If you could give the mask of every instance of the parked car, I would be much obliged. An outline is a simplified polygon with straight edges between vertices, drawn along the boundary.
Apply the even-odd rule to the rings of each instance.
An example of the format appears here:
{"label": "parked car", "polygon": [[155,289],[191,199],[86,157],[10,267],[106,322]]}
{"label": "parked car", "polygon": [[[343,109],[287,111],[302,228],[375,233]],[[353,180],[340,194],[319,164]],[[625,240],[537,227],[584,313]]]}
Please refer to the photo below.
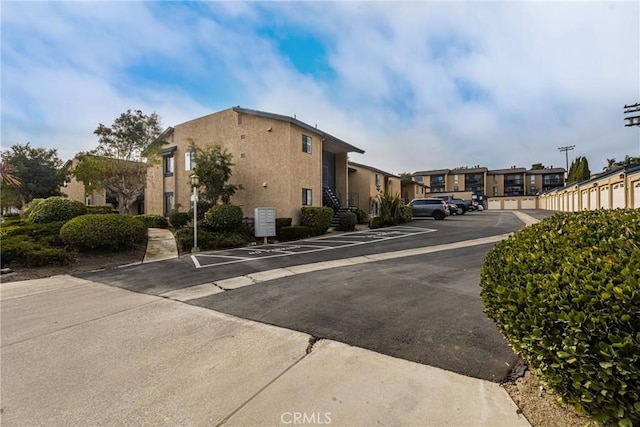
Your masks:
{"label": "parked car", "polygon": [[465,200],[454,197],[450,195],[444,196],[435,196],[434,198],[442,199],[443,200],[450,204],[454,204],[457,206],[457,210],[456,214],[460,215],[464,215],[468,210],[474,210],[473,205],[473,200]]}
{"label": "parked car", "polygon": [[449,207],[450,216],[451,215],[459,215],[462,213],[462,209],[458,207],[456,203],[452,202],[446,202]]}
{"label": "parked car", "polygon": [[409,204],[412,208],[414,218],[415,217],[432,217],[437,220],[443,220],[450,214],[449,205],[444,200],[436,198],[421,198],[412,200]]}

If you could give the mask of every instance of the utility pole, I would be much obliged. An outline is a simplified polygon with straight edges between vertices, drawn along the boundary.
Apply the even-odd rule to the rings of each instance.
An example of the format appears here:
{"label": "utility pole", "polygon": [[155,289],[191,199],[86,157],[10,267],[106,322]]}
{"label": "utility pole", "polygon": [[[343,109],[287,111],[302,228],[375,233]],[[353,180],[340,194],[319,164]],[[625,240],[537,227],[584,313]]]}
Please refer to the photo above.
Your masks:
{"label": "utility pole", "polygon": [[557,149],[561,152],[565,152],[566,162],[566,171],[565,184],[566,186],[566,181],[568,177],[569,168],[568,161],[568,151],[570,151],[574,150],[575,146],[576,145],[573,145],[569,146],[560,147]]}

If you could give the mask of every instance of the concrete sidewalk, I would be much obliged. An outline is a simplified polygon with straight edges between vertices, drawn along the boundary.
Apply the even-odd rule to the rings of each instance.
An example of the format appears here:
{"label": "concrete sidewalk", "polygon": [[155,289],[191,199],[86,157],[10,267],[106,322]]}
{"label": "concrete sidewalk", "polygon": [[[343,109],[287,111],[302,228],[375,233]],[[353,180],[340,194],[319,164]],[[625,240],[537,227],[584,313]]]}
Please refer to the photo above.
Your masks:
{"label": "concrete sidewalk", "polygon": [[176,242],[173,234],[169,229],[152,228],[148,228],[148,240],[147,247],[143,261],[143,263],[146,263],[170,259],[179,257]]}
{"label": "concrete sidewalk", "polygon": [[136,293],[68,276],[57,276],[51,278],[2,284],[0,288],[1,309],[2,425],[193,425],[266,426],[295,424],[349,426],[391,425],[436,426],[524,426],[528,424],[504,390],[497,384],[398,359],[328,340],[315,341],[306,334],[241,319],[159,297]]}

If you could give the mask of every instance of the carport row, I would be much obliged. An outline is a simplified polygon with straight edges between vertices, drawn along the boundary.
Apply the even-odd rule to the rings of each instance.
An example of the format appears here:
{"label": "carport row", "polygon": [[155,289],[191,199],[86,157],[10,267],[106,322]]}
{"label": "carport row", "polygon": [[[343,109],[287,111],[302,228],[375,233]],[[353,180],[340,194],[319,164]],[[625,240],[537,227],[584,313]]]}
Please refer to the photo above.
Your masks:
{"label": "carport row", "polygon": [[436,230],[404,226],[398,226],[379,230],[370,230],[302,240],[291,243],[274,244],[241,248],[212,253],[202,253],[190,256],[196,268],[204,268],[256,260],[310,253],[381,242],[382,241],[429,233]]}

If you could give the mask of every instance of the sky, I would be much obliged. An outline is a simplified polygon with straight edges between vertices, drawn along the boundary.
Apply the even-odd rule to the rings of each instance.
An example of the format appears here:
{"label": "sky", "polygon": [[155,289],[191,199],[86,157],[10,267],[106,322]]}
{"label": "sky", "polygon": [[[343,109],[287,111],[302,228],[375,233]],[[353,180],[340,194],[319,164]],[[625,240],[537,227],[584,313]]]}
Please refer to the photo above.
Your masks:
{"label": "sky", "polygon": [[640,156],[640,127],[624,127],[623,105],[640,102],[640,2],[535,2],[464,2],[460,1],[366,2],[182,2],[2,1],[0,5],[1,43],[1,143],[3,151],[16,143],[57,149],[62,160],[71,159],[76,153],[97,148],[97,136],[92,133],[100,123],[108,125],[129,108],[159,114],[164,128],[235,106],[293,116],[364,150],[365,154],[350,153],[350,160],[394,173],[479,165],[497,169],[541,163],[547,166],[565,167],[565,154],[557,148],[576,145],[568,160],[586,155],[593,173],[602,170],[610,157],[621,161],[625,155]]}

